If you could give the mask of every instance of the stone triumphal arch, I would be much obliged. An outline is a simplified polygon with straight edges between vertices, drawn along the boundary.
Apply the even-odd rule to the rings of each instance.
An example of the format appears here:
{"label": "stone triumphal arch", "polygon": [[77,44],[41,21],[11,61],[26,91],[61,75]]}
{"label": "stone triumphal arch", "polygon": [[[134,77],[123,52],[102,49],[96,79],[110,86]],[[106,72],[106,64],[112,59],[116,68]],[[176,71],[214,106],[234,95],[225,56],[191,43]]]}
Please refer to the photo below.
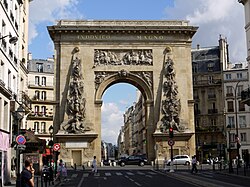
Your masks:
{"label": "stone triumphal arch", "polygon": [[93,21],[83,20],[79,21],[61,20],[56,25],[48,26],[49,34],[54,42],[55,50],[55,98],[58,102],[55,109],[54,127],[55,131],[54,140],[61,144],[60,157],[70,164],[82,164],[92,159],[95,154],[100,162],[101,158],[101,116],[102,96],[106,89],[114,84],[122,82],[128,83],[137,87],[145,98],[146,122],[147,155],[149,160],[170,158],[170,148],[168,144],[168,127],[174,127],[174,150],[175,154],[186,154],[191,155],[195,154],[194,118],[193,111],[192,73],[191,62],[191,40],[198,27],[189,26],[188,21]]}

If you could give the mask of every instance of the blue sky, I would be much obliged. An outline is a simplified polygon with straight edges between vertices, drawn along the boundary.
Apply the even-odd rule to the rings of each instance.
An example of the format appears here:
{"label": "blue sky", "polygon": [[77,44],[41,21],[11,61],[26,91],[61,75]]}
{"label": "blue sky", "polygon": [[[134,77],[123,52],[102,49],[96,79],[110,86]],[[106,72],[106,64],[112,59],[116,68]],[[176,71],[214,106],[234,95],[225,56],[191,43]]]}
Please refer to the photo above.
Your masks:
{"label": "blue sky", "polygon": [[[219,34],[228,39],[230,54],[230,59],[232,63],[240,61],[246,61],[246,43],[244,25],[244,7],[236,0],[146,0],[127,0],[125,1],[113,0],[35,0],[30,3],[29,39],[29,50],[35,58],[45,59],[53,56],[53,44],[48,34],[46,26],[56,24],[56,20],[65,19],[94,19],[103,20],[108,19],[114,20],[118,19],[129,20],[160,20],[164,19],[169,20],[189,20],[191,25],[200,27],[193,38],[193,48],[198,44],[202,47],[214,46],[218,45]],[[106,91],[103,97],[104,103],[102,109],[102,138],[106,141],[116,144],[116,139],[123,121],[122,115],[125,109],[135,101],[136,96],[135,92],[136,88],[127,84],[119,84],[111,87]]]}

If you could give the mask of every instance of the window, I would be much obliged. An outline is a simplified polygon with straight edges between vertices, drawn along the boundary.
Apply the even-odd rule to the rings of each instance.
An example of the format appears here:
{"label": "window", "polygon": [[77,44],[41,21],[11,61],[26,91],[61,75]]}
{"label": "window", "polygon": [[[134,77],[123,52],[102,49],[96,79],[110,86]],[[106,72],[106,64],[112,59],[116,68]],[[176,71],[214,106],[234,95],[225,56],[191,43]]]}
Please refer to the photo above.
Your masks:
{"label": "window", "polygon": [[46,77],[42,77],[42,86],[46,86]]}
{"label": "window", "polygon": [[241,92],[243,91],[243,85],[238,85],[237,90],[237,95],[240,96],[241,96]]}
{"label": "window", "polygon": [[42,115],[45,116],[46,114],[46,106],[42,106],[41,109]]}
{"label": "window", "polygon": [[245,111],[245,104],[240,101],[238,101],[239,111]]}
{"label": "window", "polygon": [[239,116],[239,122],[240,128],[245,128],[246,126],[246,116]]}
{"label": "window", "polygon": [[229,116],[228,119],[228,124],[231,128],[235,128],[234,117],[235,116]]}
{"label": "window", "polygon": [[242,73],[237,73],[237,79],[242,79]]}
{"label": "window", "polygon": [[34,132],[37,133],[39,132],[39,122],[34,122]]}
{"label": "window", "polygon": [[227,97],[232,96],[233,96],[233,87],[231,86],[226,86],[226,95]]}
{"label": "window", "polygon": [[231,80],[231,74],[226,74],[226,80]]}
{"label": "window", "polygon": [[8,87],[10,90],[11,86],[11,71],[9,69],[8,74]]}
{"label": "window", "polygon": [[38,73],[39,72],[43,72],[43,64],[41,63],[36,63]]}
{"label": "window", "polygon": [[246,142],[247,141],[246,134],[247,133],[240,133],[240,138],[241,142]]}
{"label": "window", "polygon": [[41,133],[46,133],[46,122],[41,122]]}
{"label": "window", "polygon": [[208,98],[216,98],[215,91],[215,89],[211,88],[212,89],[208,89]]}
{"label": "window", "polygon": [[35,106],[35,115],[38,115],[39,111],[39,106]]}
{"label": "window", "polygon": [[212,76],[208,76],[208,84],[212,84],[213,82],[213,77]]}
{"label": "window", "polygon": [[41,99],[40,98],[40,91],[36,90],[35,93],[34,99],[37,100]]}
{"label": "window", "polygon": [[196,73],[198,72],[198,64],[197,63],[193,63],[193,72]]}
{"label": "window", "polygon": [[47,66],[48,71],[49,70],[51,69],[51,65],[49,63]]}
{"label": "window", "polygon": [[227,104],[228,112],[234,112],[234,106],[233,101],[227,101]]}
{"label": "window", "polygon": [[40,85],[40,77],[39,76],[35,76],[35,85]]}
{"label": "window", "polygon": [[46,100],[46,91],[42,91],[41,99],[44,100]]}
{"label": "window", "polygon": [[0,79],[3,80],[4,80],[4,73],[5,75],[4,67],[4,63],[1,59],[0,72]]}

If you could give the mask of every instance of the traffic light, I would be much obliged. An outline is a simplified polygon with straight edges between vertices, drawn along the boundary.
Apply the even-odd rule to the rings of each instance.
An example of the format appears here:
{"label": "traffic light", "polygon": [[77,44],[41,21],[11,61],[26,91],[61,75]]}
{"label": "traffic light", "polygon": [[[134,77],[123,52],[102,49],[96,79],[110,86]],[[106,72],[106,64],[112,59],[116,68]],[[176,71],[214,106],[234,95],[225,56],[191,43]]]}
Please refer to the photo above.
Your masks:
{"label": "traffic light", "polygon": [[173,138],[174,136],[173,128],[171,126],[169,129],[169,138]]}

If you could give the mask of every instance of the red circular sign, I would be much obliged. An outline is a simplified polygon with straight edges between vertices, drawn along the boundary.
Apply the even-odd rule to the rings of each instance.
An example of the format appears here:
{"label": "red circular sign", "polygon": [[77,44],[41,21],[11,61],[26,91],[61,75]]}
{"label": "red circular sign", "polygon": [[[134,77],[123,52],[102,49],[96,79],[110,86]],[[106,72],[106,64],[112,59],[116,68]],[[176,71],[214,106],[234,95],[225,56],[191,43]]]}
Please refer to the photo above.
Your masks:
{"label": "red circular sign", "polygon": [[53,147],[53,150],[56,151],[60,150],[60,144],[59,143],[55,143]]}
{"label": "red circular sign", "polygon": [[22,135],[18,135],[16,138],[16,142],[19,144],[24,145],[26,142],[26,140],[24,136]]}
{"label": "red circular sign", "polygon": [[175,141],[171,139],[170,140],[169,138],[168,143],[169,146],[173,146],[175,143]]}

